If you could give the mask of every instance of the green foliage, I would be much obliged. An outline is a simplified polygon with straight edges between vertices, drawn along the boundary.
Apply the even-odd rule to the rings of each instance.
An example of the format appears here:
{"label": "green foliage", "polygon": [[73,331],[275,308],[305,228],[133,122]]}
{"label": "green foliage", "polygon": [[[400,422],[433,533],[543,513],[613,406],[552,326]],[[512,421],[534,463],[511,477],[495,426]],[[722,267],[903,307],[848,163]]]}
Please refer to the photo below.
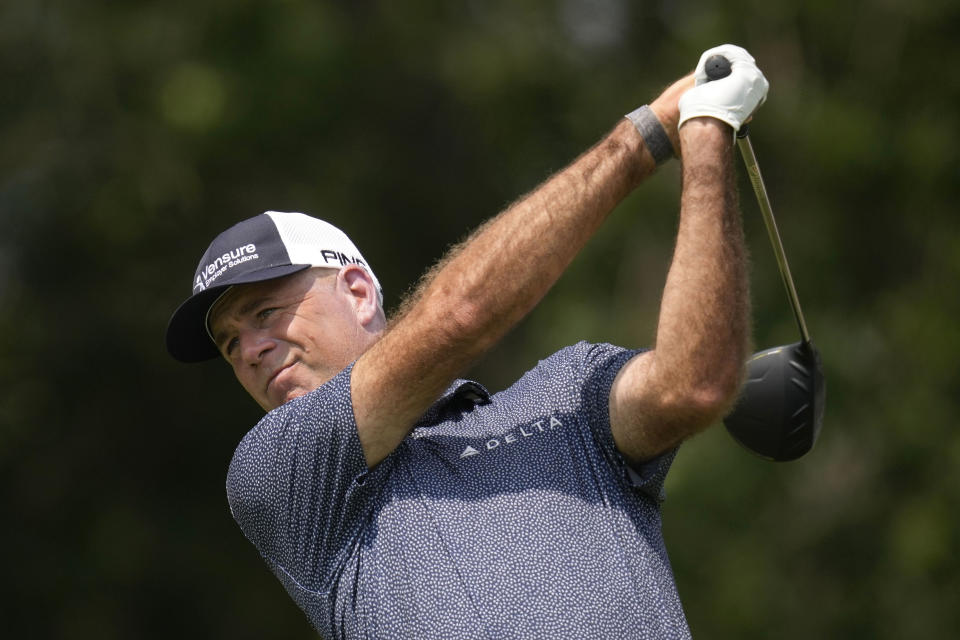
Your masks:
{"label": "green foliage", "polygon": [[[770,98],[753,125],[753,137],[813,336],[824,356],[828,387],[825,429],[815,450],[801,461],[776,466],[742,452],[718,426],[683,447],[668,482],[664,531],[695,637],[949,638],[960,626],[956,610],[960,439],[950,423],[958,408],[960,336],[958,189],[958,7],[943,0],[779,3],[629,2],[622,0],[426,1],[218,0],[128,3],[15,1],[0,8],[0,380],[0,501],[5,507],[4,628],[28,637],[310,637],[310,629],[229,518],[222,487],[226,466],[235,443],[260,415],[219,362],[185,368],[167,359],[161,340],[168,315],[187,293],[192,270],[210,237],[236,221],[268,209],[302,210],[332,219],[356,238],[382,278],[390,307],[445,248],[597,140],[621,116],[693,66],[702,49],[729,40],[750,48],[772,82]],[[578,338],[641,345],[651,342],[675,226],[679,173],[671,165],[622,205],[539,308],[471,373],[496,389],[549,352]],[[743,181],[742,198],[752,262],[757,349],[797,339],[750,188]]]}

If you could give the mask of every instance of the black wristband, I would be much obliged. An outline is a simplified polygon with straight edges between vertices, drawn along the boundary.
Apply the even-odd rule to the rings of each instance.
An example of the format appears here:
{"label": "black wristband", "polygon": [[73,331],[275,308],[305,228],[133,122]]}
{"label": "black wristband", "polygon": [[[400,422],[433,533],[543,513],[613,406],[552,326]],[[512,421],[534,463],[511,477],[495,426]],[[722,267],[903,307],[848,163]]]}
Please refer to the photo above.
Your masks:
{"label": "black wristband", "polygon": [[652,110],[647,104],[624,116],[632,122],[643,138],[646,146],[655,160],[657,166],[674,156],[673,146],[664,128]]}

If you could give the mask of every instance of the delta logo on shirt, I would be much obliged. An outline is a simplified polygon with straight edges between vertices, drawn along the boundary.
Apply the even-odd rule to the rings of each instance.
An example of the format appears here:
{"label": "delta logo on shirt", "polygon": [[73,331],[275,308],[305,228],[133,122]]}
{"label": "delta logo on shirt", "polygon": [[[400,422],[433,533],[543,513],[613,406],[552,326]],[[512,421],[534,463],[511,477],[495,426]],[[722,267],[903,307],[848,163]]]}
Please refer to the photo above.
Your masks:
{"label": "delta logo on shirt", "polygon": [[468,445],[459,456],[462,459],[482,455],[495,450],[502,446],[508,446],[551,431],[564,425],[552,415],[548,420],[539,420],[528,425],[522,425],[515,430],[507,432],[497,437],[487,439],[484,443],[477,448]]}

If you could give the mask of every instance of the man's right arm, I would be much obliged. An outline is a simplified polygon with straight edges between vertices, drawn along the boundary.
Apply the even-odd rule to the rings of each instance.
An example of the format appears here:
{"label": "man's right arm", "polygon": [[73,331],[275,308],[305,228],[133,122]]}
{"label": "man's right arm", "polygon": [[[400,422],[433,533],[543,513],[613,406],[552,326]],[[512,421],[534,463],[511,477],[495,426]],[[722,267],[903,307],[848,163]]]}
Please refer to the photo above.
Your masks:
{"label": "man's right arm", "polygon": [[[368,465],[372,468],[395,449],[423,413],[458,374],[495,343],[536,305],[611,211],[628,194],[655,170],[655,163],[643,139],[631,122],[624,119],[602,140],[560,172],[486,224],[450,254],[430,276],[401,315],[378,342],[357,361],[352,375],[352,394],[357,427]],[[679,147],[676,129],[679,97],[693,84],[689,76],[673,84],[651,106],[667,130],[675,149]]]}

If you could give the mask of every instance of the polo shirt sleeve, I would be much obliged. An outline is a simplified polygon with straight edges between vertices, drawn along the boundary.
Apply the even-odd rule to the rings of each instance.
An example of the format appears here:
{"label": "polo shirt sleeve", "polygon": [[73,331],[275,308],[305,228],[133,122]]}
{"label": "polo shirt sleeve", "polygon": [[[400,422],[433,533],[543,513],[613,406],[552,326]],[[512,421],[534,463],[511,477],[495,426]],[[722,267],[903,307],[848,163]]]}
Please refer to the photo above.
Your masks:
{"label": "polo shirt sleeve", "polygon": [[659,502],[665,500],[664,481],[678,449],[674,448],[640,465],[630,465],[616,447],[611,430],[609,407],[609,399],[613,383],[619,371],[628,361],[645,350],[632,350],[608,344],[594,344],[582,342],[573,346],[571,354],[580,379],[582,405],[591,417],[589,421],[593,437],[604,457],[619,481]]}
{"label": "polo shirt sleeve", "polygon": [[369,507],[366,463],[357,433],[350,394],[351,366],[321,387],[270,412],[243,439],[236,450],[228,471],[227,490],[231,513],[243,531],[289,590],[304,590],[316,595],[328,592],[340,565],[358,539],[360,528]]}

